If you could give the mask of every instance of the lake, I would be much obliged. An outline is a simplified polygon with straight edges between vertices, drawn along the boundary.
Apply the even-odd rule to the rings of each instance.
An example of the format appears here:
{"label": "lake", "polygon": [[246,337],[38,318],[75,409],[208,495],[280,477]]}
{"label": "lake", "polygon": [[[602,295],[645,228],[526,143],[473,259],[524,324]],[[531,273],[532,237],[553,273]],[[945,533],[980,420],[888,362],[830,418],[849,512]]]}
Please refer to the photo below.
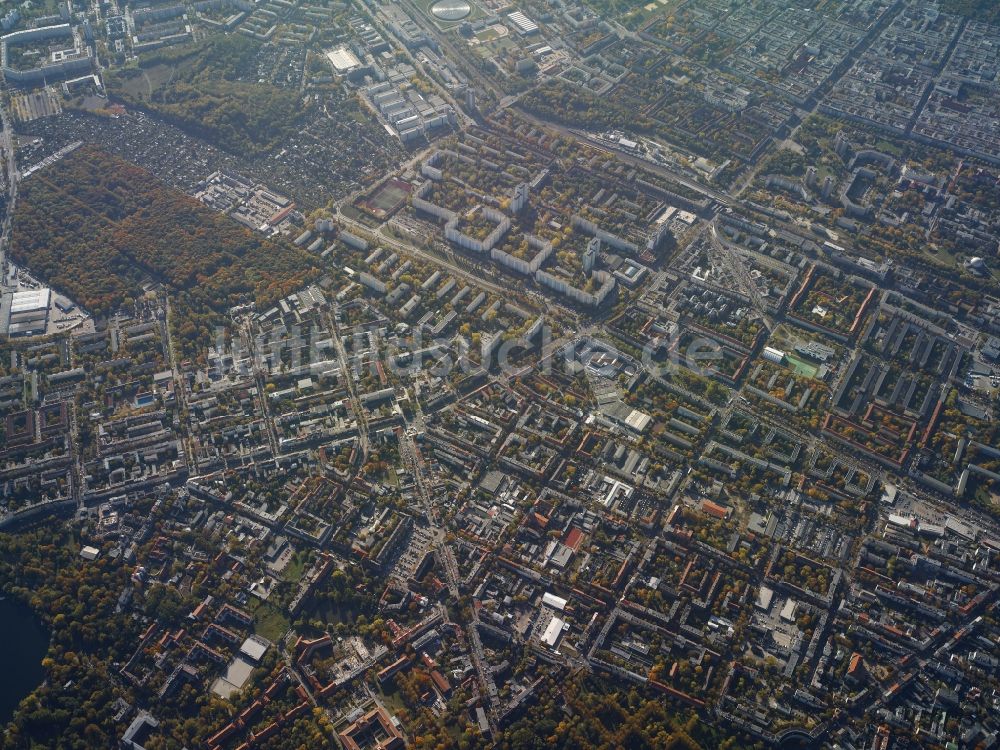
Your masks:
{"label": "lake", "polygon": [[5,598],[0,601],[0,673],[4,678],[0,683],[0,724],[8,722],[12,717],[20,701],[33,691],[44,679],[42,661],[48,649],[49,635],[41,623],[27,606],[16,600]]}

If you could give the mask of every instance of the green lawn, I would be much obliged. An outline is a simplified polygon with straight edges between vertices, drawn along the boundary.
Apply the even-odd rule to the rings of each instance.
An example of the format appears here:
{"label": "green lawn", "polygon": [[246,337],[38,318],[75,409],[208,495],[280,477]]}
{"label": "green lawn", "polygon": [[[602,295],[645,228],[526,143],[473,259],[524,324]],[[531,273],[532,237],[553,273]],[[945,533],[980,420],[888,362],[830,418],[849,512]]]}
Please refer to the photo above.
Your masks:
{"label": "green lawn", "polygon": [[290,623],[285,617],[283,613],[268,603],[263,603],[254,613],[254,633],[273,642],[278,641],[288,628]]}
{"label": "green lawn", "polygon": [[282,579],[291,583],[296,583],[302,578],[306,564],[304,555],[300,552],[296,552],[291,558],[284,569],[281,574]]}
{"label": "green lawn", "polygon": [[790,368],[800,375],[811,379],[815,377],[818,370],[818,367],[795,357],[795,356],[786,354],[786,359]]}
{"label": "green lawn", "polygon": [[402,698],[401,691],[396,687],[394,683],[390,683],[387,691],[380,687],[379,690],[380,697],[387,710],[394,715],[407,707]]}

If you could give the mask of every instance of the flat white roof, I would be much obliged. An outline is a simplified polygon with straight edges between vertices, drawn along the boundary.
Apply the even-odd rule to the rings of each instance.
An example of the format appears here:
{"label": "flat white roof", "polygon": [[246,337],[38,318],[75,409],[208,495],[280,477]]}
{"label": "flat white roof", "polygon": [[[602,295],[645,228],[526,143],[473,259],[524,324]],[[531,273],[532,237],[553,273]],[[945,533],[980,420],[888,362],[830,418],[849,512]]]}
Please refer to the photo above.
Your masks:
{"label": "flat white roof", "polygon": [[798,603],[793,599],[789,598],[783,607],[780,614],[781,619],[789,622],[794,621],[798,605]]}
{"label": "flat white roof", "polygon": [[911,526],[913,519],[910,517],[904,516],[897,514],[889,514],[888,519],[889,524],[900,527],[907,528]]}
{"label": "flat white roof", "polygon": [[531,20],[521,11],[516,11],[509,14],[508,17],[515,25],[522,34],[528,34],[538,30],[537,24]]}
{"label": "flat white roof", "polygon": [[543,595],[542,600],[544,604],[554,609],[561,611],[566,607],[567,600],[546,591]]}
{"label": "flat white roof", "polygon": [[557,617],[553,617],[546,628],[540,640],[551,648],[554,648],[560,637],[565,626],[565,621]]}
{"label": "flat white roof", "polygon": [[887,482],[884,486],[884,490],[881,499],[884,502],[890,505],[894,503],[897,495],[897,487],[893,484]]}
{"label": "flat white roof", "polygon": [[221,697],[227,699],[234,693],[239,691],[246,682],[253,671],[254,666],[238,655],[228,667],[224,675],[216,679],[211,688],[212,692]]}
{"label": "flat white roof", "polygon": [[350,50],[345,47],[341,47],[334,50],[327,51],[326,55],[338,73],[344,73],[362,65],[356,55]]}
{"label": "flat white roof", "polygon": [[642,433],[649,425],[652,419],[650,415],[644,413],[637,410],[632,410],[625,421],[627,426],[638,433]]}
{"label": "flat white roof", "polygon": [[240,652],[255,661],[259,661],[266,652],[270,644],[264,639],[254,636],[250,636],[245,640],[240,649]]}
{"label": "flat white roof", "polygon": [[51,291],[47,288],[17,292],[13,293],[10,313],[13,314],[45,309],[49,307],[51,295]]}
{"label": "flat white roof", "polygon": [[771,604],[774,593],[773,590],[765,586],[761,586],[759,590],[756,602],[756,606],[764,610],[770,609]]}

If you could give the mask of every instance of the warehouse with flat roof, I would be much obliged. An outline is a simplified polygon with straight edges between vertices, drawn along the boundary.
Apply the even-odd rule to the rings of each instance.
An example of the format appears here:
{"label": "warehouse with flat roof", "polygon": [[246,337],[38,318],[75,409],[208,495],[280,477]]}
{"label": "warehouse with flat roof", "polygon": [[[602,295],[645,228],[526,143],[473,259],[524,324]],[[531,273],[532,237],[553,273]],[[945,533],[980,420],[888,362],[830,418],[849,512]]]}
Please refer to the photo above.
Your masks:
{"label": "warehouse with flat roof", "polygon": [[516,32],[522,36],[527,36],[538,32],[539,28],[537,24],[526,16],[522,11],[515,11],[507,15],[509,21],[514,25]]}
{"label": "warehouse with flat roof", "polygon": [[10,299],[10,305],[7,315],[7,335],[11,337],[41,335],[46,332],[51,301],[51,291],[47,288],[14,292]]}
{"label": "warehouse with flat roof", "polygon": [[326,56],[333,66],[338,75],[343,75],[361,66],[361,63],[353,51],[343,46],[336,49],[332,50],[326,52]]}
{"label": "warehouse with flat roof", "polygon": [[540,639],[540,641],[550,648],[555,649],[556,645],[561,637],[566,624],[564,620],[558,617],[552,617]]}
{"label": "warehouse with flat roof", "polygon": [[42,310],[47,311],[51,300],[51,291],[44,287],[43,289],[24,291],[14,293],[12,300],[10,314],[13,316],[19,314],[25,314],[35,312]]}

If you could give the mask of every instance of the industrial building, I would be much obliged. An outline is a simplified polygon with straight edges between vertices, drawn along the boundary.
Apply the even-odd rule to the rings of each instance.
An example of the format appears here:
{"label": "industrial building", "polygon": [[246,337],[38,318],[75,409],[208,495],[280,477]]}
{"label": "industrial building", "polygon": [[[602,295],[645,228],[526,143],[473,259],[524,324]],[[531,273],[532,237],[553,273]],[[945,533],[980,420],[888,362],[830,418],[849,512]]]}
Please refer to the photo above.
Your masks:
{"label": "industrial building", "polygon": [[9,337],[43,335],[46,330],[51,300],[51,291],[47,288],[16,292],[12,295],[8,319],[7,333]]}
{"label": "industrial building", "polygon": [[328,51],[326,55],[338,75],[343,75],[361,66],[361,62],[355,54],[348,47],[342,46],[336,49]]}
{"label": "industrial building", "polygon": [[514,25],[516,32],[522,36],[527,36],[535,33],[539,31],[538,25],[530,19],[521,11],[515,11],[507,15],[509,21]]}

